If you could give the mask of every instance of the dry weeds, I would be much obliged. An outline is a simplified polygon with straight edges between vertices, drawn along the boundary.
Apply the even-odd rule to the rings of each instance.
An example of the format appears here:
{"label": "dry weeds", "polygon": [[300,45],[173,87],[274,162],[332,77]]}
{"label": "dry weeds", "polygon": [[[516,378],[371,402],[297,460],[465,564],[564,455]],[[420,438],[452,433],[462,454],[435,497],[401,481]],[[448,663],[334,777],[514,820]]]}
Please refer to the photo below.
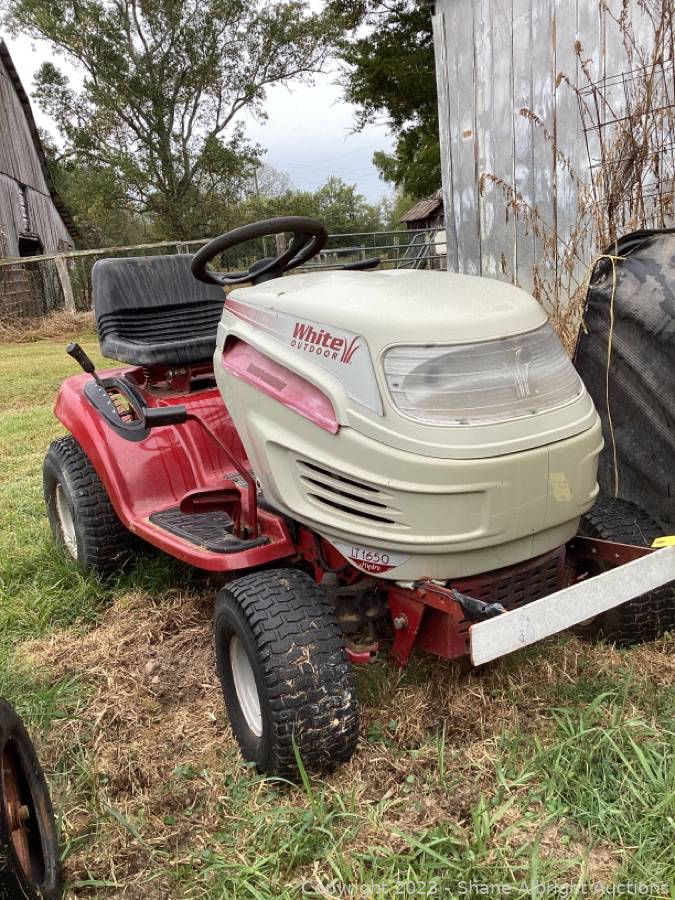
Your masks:
{"label": "dry weeds", "polygon": [[[265,785],[248,789],[245,811],[232,800],[232,783],[251,776],[240,759],[226,721],[215,672],[210,633],[211,594],[173,592],[156,601],[144,595],[126,596],[111,605],[100,625],[87,633],[63,632],[25,646],[26,655],[50,677],[79,676],[92,686],[88,700],[77,717],[55,723],[42,753],[47,769],[53,770],[59,759],[80,749],[91,784],[81,784],[71,770],[67,780],[56,780],[56,804],[62,811],[65,836],[77,846],[67,861],[68,876],[74,883],[92,878],[117,884],[114,896],[129,898],[171,897],[170,868],[200,866],[200,852],[212,844],[214,834],[229,824],[239,827],[237,852],[245,858],[252,820],[266,814]],[[381,662],[374,696],[362,704],[362,742],[355,759],[328,778],[328,792],[355,796],[364,821],[353,841],[353,851],[377,845],[401,850],[405,842],[390,829],[414,833],[451,821],[464,828],[481,793],[489,797],[494,791],[497,744],[504,731],[536,732],[545,743],[551,727],[546,696],[552,685],[593,675],[612,674],[621,662],[617,651],[609,647],[590,647],[571,639],[548,644],[545,651],[477,670],[430,659],[419,660],[408,674]],[[675,645],[666,642],[634,650],[630,662],[637,675],[660,685],[675,681]],[[619,863],[613,849],[600,847],[585,855],[588,872],[609,877]],[[562,847],[555,826],[548,825],[539,837],[543,852],[584,856],[581,846]],[[516,828],[508,839],[514,846],[526,843],[534,836],[528,828]],[[438,733],[445,733],[445,778],[439,780]],[[377,724],[389,722],[386,741],[367,739]],[[298,804],[298,793],[282,791],[277,804]],[[362,673],[361,694],[373,694],[369,672]],[[511,816],[518,817],[518,797]]]}
{"label": "dry weeds", "polygon": [[[581,34],[575,45],[575,65],[567,72],[557,72],[554,93],[571,91],[578,106],[581,128],[578,140],[584,142],[587,160],[575,163],[560,150],[557,133],[534,110],[524,106],[516,112],[529,122],[552,152],[557,172],[570,182],[574,199],[566,198],[562,218],[569,220],[564,230],[558,230],[557,217],[552,224],[541,213],[533,198],[524,196],[515,185],[491,172],[481,172],[478,191],[482,194],[490,187],[496,188],[502,198],[506,218],[515,217],[524,233],[535,236],[539,255],[532,269],[532,294],[542,303],[568,352],[572,352],[581,323],[588,279],[594,260],[624,234],[647,228],[664,228],[672,223],[675,209],[674,156],[675,138],[675,98],[673,88],[675,10],[671,0],[645,0],[637,4],[620,3],[618,16],[606,2],[599,5],[614,33],[609,37],[620,39],[626,61],[623,73],[604,75]],[[635,23],[643,17],[642,26]]]}
{"label": "dry weeds", "polygon": [[[46,765],[54,765],[66,748],[83,747],[95,786],[95,806],[82,802],[77,786],[64,784],[61,799],[65,832],[71,841],[96,829],[96,836],[70,857],[67,874],[74,879],[97,878],[124,883],[124,897],[168,896],[166,883],[144,884],[153,870],[153,850],[170,850],[178,861],[189,845],[193,851],[208,835],[223,786],[218,759],[221,748],[233,742],[226,732],[210,646],[210,599],[174,594],[157,603],[145,596],[127,597],[111,606],[101,626],[85,634],[62,633],[28,646],[26,652],[56,676],[83,675],[92,685],[91,701],[78,718],[62,722],[55,728],[45,754]],[[177,766],[213,771],[217,779],[205,790],[201,778],[194,782],[174,777]],[[138,821],[139,810],[145,810],[137,832],[143,835],[142,844],[109,813],[112,807],[129,822]],[[166,825],[164,819],[177,813],[176,825]],[[193,820],[188,812],[197,806],[200,812]]]}
{"label": "dry weeds", "polygon": [[62,310],[40,318],[0,318],[0,343],[29,343],[41,340],[70,338],[72,335],[95,331],[94,316],[93,311],[79,312],[72,313]]}

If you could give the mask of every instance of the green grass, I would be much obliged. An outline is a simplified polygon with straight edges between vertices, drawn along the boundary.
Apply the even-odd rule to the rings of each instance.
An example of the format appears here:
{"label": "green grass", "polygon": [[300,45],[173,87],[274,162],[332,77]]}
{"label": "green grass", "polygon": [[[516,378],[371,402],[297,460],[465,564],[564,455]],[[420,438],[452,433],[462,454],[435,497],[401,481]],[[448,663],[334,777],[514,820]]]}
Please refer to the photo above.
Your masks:
{"label": "green grass", "polygon": [[[54,341],[40,340],[31,343],[12,345],[3,345],[3,351],[0,355],[0,409],[8,409],[34,406],[39,404],[52,405],[60,382],[66,376],[80,371],[77,365],[65,352],[66,340]],[[97,340],[92,333],[73,335],[73,340],[78,341],[99,366],[104,362],[99,352]]]}
{"label": "green grass", "polygon": [[[670,897],[675,889],[675,861],[673,857],[675,778],[675,737],[670,720],[651,723],[631,717],[616,697],[600,695],[587,710],[551,710],[551,740],[544,746],[535,734],[503,733],[495,763],[499,778],[492,796],[481,795],[464,822],[450,821],[422,831],[385,825],[391,805],[384,801],[365,811],[351,792],[337,796],[320,782],[305,786],[306,803],[276,810],[270,807],[248,817],[250,851],[246,859],[233,862],[235,844],[230,833],[215,834],[214,846],[201,854],[198,880],[184,868],[174,876],[190,897],[324,897],[311,876],[303,880],[308,865],[323,860],[323,885],[386,886],[381,896],[396,896],[406,882],[412,892],[426,884],[428,896],[464,896],[473,882],[476,896],[485,895],[488,886],[507,886],[508,896],[535,897],[548,885],[550,890],[581,898],[599,880],[591,861],[597,846],[614,848],[617,862],[612,878],[600,880],[608,892],[613,885],[653,885],[651,896]],[[439,770],[416,782],[404,802],[413,809],[424,794],[439,795]],[[365,820],[381,831],[381,840],[354,850]],[[555,827],[555,844],[546,846],[546,832]],[[449,796],[459,783],[444,782]],[[239,795],[242,807],[246,801],[246,784]]]}
{"label": "green grass", "polygon": [[[202,577],[159,555],[144,557],[136,567],[108,582],[78,572],[53,548],[41,497],[41,464],[47,445],[63,431],[50,412],[58,382],[75,369],[59,343],[43,342],[4,346],[0,355],[0,690],[25,718],[48,762],[57,805],[63,810],[64,855],[74,870],[69,890],[76,897],[258,898],[264,900],[335,896],[486,896],[487,889],[468,885],[508,885],[508,897],[542,897],[541,885],[556,886],[556,896],[588,897],[588,884],[649,883],[652,897],[675,897],[675,688],[672,679],[675,643],[670,639],[645,662],[640,650],[613,655],[581,645],[566,656],[567,638],[551,642],[475,675],[420,657],[401,675],[384,660],[359,673],[359,693],[364,712],[363,740],[353,769],[324,780],[307,777],[299,788],[260,778],[241,762],[229,737],[214,751],[196,751],[190,732],[166,748],[171,772],[163,781],[121,790],[113,777],[133,765],[115,745],[126,737],[114,724],[103,731],[91,717],[95,684],[79,675],[56,677],[24,654],[24,643],[57,632],[74,637],[100,625],[111,602],[124,615],[124,598],[140,595],[157,604],[187,585],[205,592]],[[140,730],[161,721],[171,710],[139,693]],[[84,347],[95,352],[91,336],[83,336]],[[157,840],[157,828],[166,828],[168,839]],[[327,886],[350,885],[351,895]]]}
{"label": "green grass", "polygon": [[[75,568],[55,549],[46,519],[42,495],[42,462],[49,443],[64,432],[52,413],[52,405],[61,380],[74,372],[75,364],[63,351],[62,345],[40,340],[35,343],[3,346],[0,356],[0,659],[0,683],[5,697],[16,703],[29,720],[33,717],[30,697],[35,697],[37,719],[43,722],[47,710],[59,706],[48,698],[58,697],[58,686],[36,681],[31,689],[31,678],[15,660],[15,650],[22,641],[43,636],[50,631],[71,626],[85,627],[96,621],[107,600],[120,591],[162,587],[175,581],[175,565],[160,556],[152,559],[116,580],[103,582],[94,575],[84,575]],[[96,359],[95,345],[91,336],[79,336],[82,343]]]}

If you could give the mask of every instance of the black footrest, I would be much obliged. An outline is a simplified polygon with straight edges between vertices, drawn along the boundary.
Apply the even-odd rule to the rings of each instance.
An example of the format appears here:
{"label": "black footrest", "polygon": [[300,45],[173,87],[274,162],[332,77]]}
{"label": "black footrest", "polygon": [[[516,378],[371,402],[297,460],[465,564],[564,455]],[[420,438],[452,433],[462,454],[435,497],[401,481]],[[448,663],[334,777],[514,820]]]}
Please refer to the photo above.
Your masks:
{"label": "black footrest", "polygon": [[249,539],[241,539],[232,534],[233,524],[232,519],[223,511],[213,511],[195,514],[184,514],[178,506],[151,514],[149,519],[154,525],[191,543],[212,552],[221,553],[234,553],[260,546],[268,543],[269,539],[265,536]]}

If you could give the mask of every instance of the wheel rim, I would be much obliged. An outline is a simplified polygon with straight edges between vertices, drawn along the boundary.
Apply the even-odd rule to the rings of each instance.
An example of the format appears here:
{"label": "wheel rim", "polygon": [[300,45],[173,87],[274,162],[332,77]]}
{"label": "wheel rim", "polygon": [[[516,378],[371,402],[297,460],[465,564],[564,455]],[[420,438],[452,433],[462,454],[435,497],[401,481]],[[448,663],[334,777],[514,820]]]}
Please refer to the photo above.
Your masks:
{"label": "wheel rim", "polygon": [[63,538],[63,542],[66,549],[73,559],[77,559],[77,543],[74,522],[71,507],[61,484],[57,482],[56,489],[56,508]]}
{"label": "wheel rim", "polygon": [[230,661],[234,685],[239,705],[249,728],[257,738],[262,736],[262,719],[260,701],[253,671],[248,655],[243,644],[237,635],[233,635],[230,640],[229,649]]}
{"label": "wheel rim", "polygon": [[38,888],[43,882],[45,878],[48,849],[45,842],[50,831],[50,826],[47,820],[49,813],[44,800],[31,788],[27,770],[27,764],[17,746],[10,740],[3,749],[0,758],[2,786],[2,813],[9,828],[11,844],[17,861],[25,877],[33,888]]}
{"label": "wheel rim", "polygon": [[2,771],[4,808],[6,819],[9,824],[13,848],[20,865],[29,880],[32,878],[31,862],[27,828],[27,822],[30,816],[29,806],[25,803],[20,791],[18,778],[12,756],[6,749],[2,756]]}

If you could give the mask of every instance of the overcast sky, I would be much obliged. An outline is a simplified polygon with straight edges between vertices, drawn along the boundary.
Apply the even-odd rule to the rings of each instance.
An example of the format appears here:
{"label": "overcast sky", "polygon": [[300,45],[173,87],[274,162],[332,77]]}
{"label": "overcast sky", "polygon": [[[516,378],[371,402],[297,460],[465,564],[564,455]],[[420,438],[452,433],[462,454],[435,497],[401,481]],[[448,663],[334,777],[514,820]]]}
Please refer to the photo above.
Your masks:
{"label": "overcast sky", "polygon": [[[353,134],[355,109],[344,101],[340,87],[336,84],[337,72],[317,76],[313,86],[298,84],[276,86],[269,90],[265,108],[269,118],[261,123],[249,116],[245,119],[248,136],[266,149],[265,162],[288,174],[296,188],[310,190],[320,186],[332,175],[336,175],[355,185],[372,202],[387,194],[391,194],[390,186],[381,181],[372,162],[373,152],[378,149],[390,149],[393,142],[385,125],[369,126],[358,134]],[[31,96],[34,73],[44,60],[53,59],[60,68],[71,74],[63,58],[55,58],[48,44],[24,38],[6,38],[12,57],[26,90]],[[33,101],[33,110],[39,126],[54,131],[53,123],[39,111],[37,104]]]}

